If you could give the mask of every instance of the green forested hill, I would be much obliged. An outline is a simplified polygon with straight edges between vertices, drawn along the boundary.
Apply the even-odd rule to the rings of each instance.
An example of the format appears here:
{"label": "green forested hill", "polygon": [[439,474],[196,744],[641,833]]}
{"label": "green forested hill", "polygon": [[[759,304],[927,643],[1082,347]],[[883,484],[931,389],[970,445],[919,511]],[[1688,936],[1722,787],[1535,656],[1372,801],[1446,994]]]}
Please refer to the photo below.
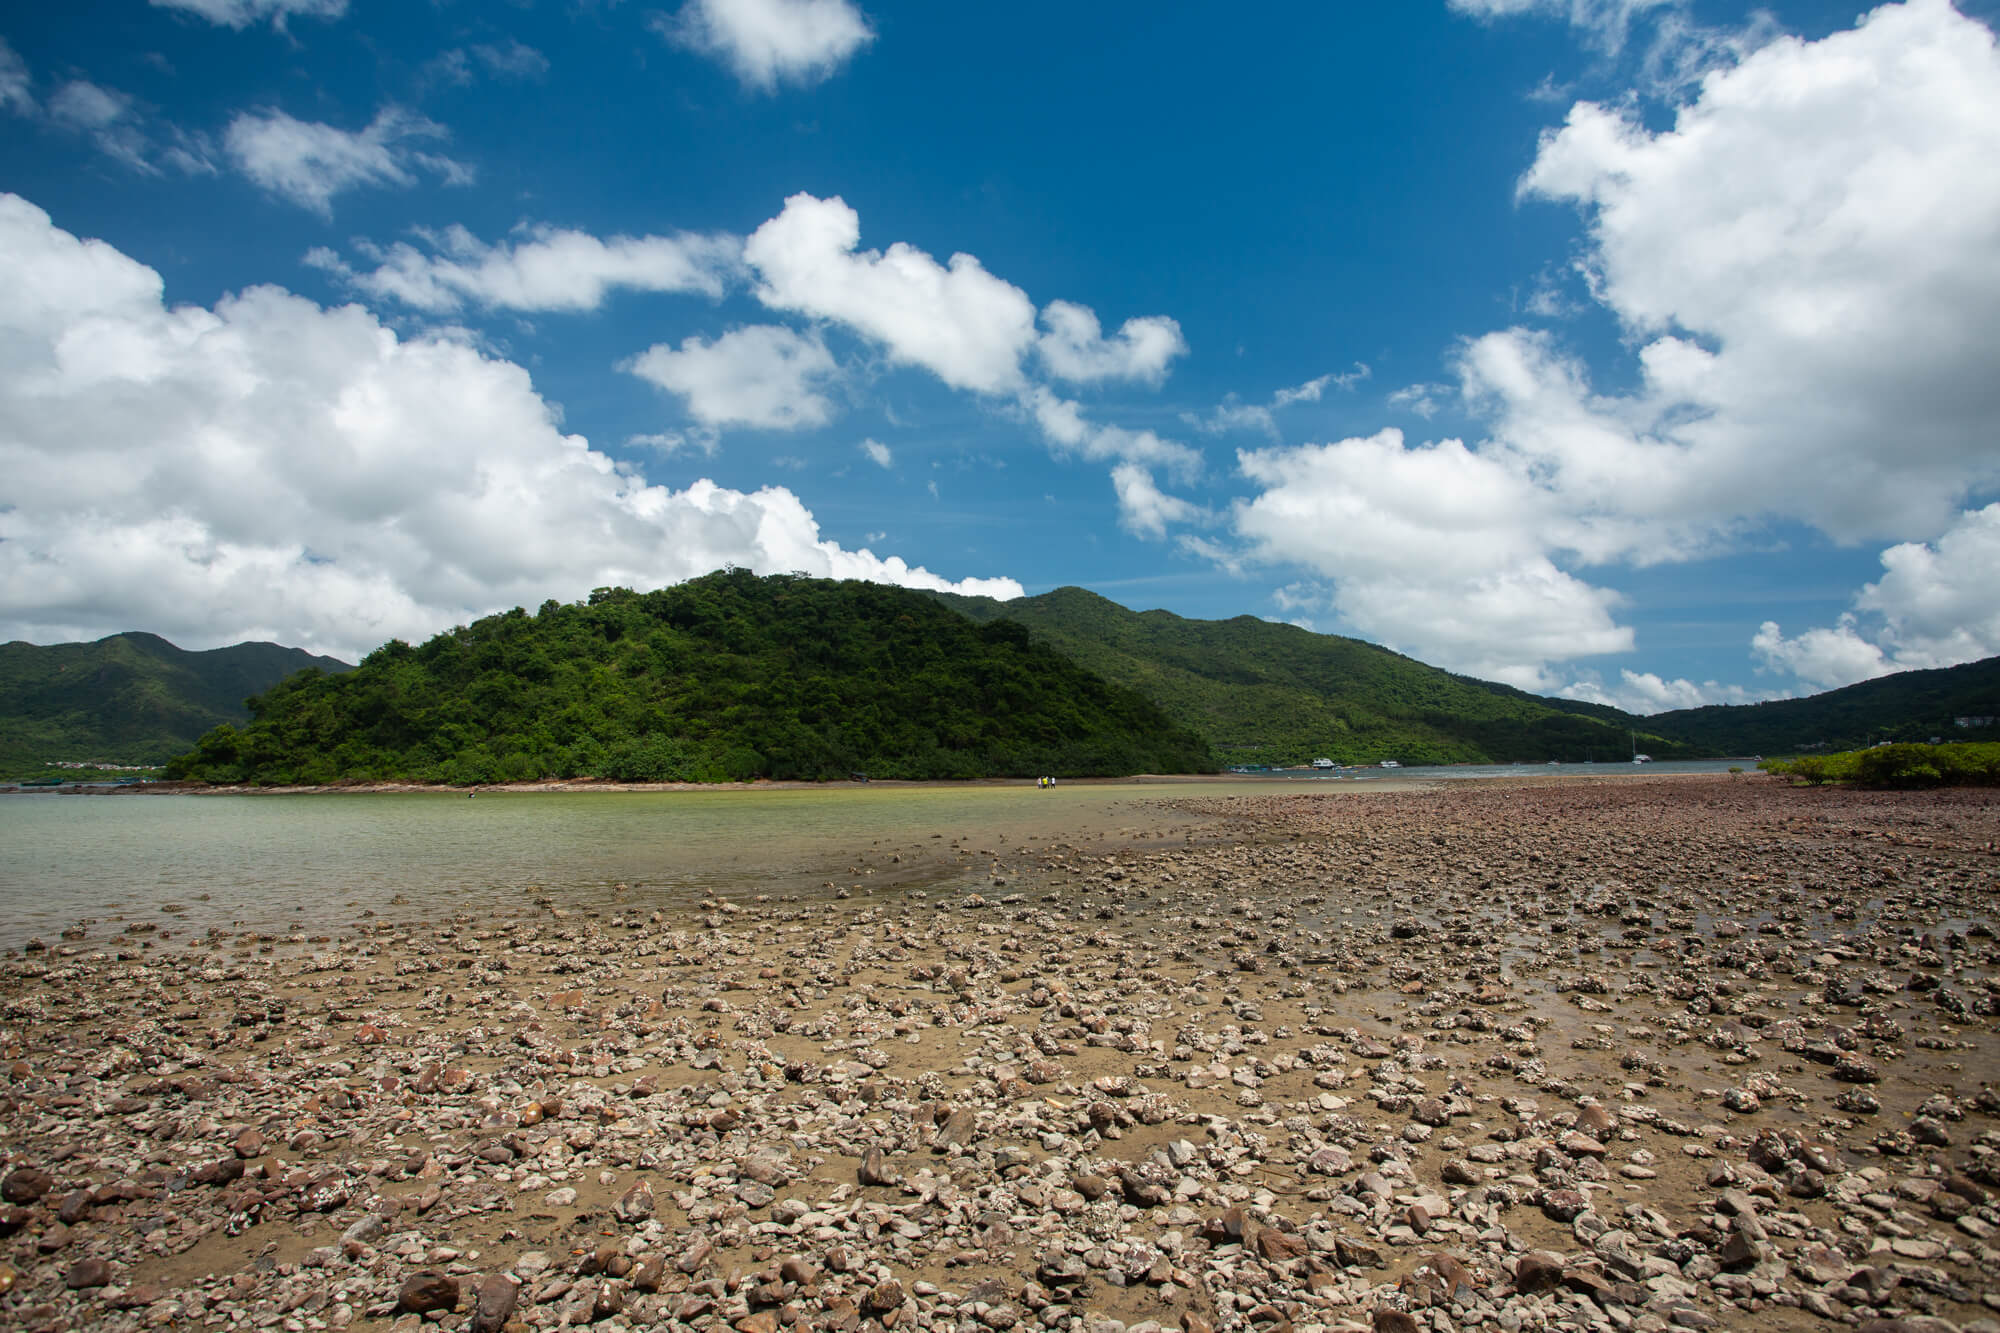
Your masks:
{"label": "green forested hill", "polygon": [[16,641],[0,645],[0,775],[28,774],[56,761],[155,765],[186,749],[196,738],[220,722],[247,718],[244,700],[307,666],[335,673],[349,669],[346,663],[269,643],[247,643],[205,651],[186,651],[153,634],[128,632],[91,642],[42,646]]}
{"label": "green forested hill", "polygon": [[1639,748],[1663,759],[1691,753],[1644,720],[1607,708],[1539,698],[1510,688],[1454,675],[1360,640],[1323,635],[1246,616],[1226,621],[1188,620],[1164,611],[1137,613],[1079,587],[1007,602],[934,593],[940,601],[979,621],[1015,620],[1053,647],[1155,701],[1178,723],[1206,735],[1224,763],[1298,764],[1320,756],[1351,764],[1394,758],[1404,763],[1623,760],[1630,757],[1634,727]]}
{"label": "green forested hill", "polygon": [[452,630],[416,647],[392,640],[348,675],[297,675],[255,699],[251,724],[218,728],[169,768],[169,775],[217,782],[310,783],[391,778],[469,783],[574,775],[653,780],[846,777],[955,778],[1208,771],[1217,766],[1205,743],[1129,688],[1112,685],[1006,623],[975,624],[918,593],[881,585],[729,571],[650,593],[601,588],[584,604],[545,603],[534,616],[519,609]]}
{"label": "green forested hill", "polygon": [[1647,721],[1661,732],[1695,746],[1737,754],[1777,754],[1808,750],[1836,751],[1866,747],[1881,741],[1924,741],[1936,736],[1948,741],[2000,740],[2000,726],[1958,728],[1956,718],[2000,718],[2000,656],[1951,668],[1908,671],[1804,698],[1738,706],[1715,706],[1658,714]]}

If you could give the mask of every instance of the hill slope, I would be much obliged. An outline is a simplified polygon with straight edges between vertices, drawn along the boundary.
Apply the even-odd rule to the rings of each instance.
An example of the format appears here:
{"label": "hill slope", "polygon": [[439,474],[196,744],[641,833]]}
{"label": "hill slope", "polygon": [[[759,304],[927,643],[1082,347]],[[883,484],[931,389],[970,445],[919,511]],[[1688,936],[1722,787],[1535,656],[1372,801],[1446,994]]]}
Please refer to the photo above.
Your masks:
{"label": "hill slope", "polygon": [[346,663],[269,643],[247,643],[205,651],[185,651],[155,635],[130,631],[93,642],[41,646],[18,641],[0,645],[0,773],[31,772],[53,762],[162,763],[217,724],[248,717],[244,701],[296,671],[311,667],[334,673],[350,669]]}
{"label": "hill slope", "polygon": [[1008,618],[1106,678],[1130,686],[1160,705],[1177,722],[1208,737],[1223,762],[1295,764],[1321,756],[1352,764],[1394,758],[1404,763],[1625,760],[1632,750],[1631,728],[1638,728],[1638,747],[1664,759],[1689,752],[1661,736],[1651,722],[1598,706],[1544,699],[1507,687],[1456,676],[1363,641],[1319,634],[1246,616],[1224,621],[1189,620],[1164,611],[1136,613],[1079,587],[1006,602],[933,593],[938,600],[983,623]]}
{"label": "hill slope", "polygon": [[654,780],[881,777],[940,778],[1207,771],[1217,766],[1205,743],[1130,689],[1113,685],[1040,645],[1016,624],[975,624],[916,592],[875,584],[755,575],[737,569],[646,594],[600,588],[586,604],[545,603],[533,617],[519,609],[443,633],[417,648],[392,640],[349,674],[294,676],[254,701],[250,726],[218,728],[169,768],[170,775],[220,782],[305,783],[398,778],[463,784],[569,775]]}
{"label": "hill slope", "polygon": [[2000,656],[1950,668],[1904,672],[1804,698],[1738,706],[1713,706],[1658,714],[1647,721],[1660,732],[1697,747],[1721,747],[1730,754],[1775,754],[1818,749],[1834,751],[1865,747],[1884,740],[2000,740],[2000,725],[1959,729],[1954,720],[1964,717],[2000,717]]}

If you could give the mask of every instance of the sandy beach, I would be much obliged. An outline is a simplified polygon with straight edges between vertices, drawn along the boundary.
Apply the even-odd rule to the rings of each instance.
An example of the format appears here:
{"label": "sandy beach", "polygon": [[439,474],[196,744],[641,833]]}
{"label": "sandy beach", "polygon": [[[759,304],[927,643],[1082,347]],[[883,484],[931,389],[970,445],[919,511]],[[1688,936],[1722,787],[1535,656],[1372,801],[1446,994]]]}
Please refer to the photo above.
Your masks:
{"label": "sandy beach", "polygon": [[162,939],[151,922],[80,927],[0,960],[0,1325],[22,1328],[625,1328],[1058,1330],[1089,1333],[1335,1330],[1825,1328],[2000,1330],[2000,908],[2000,810],[1991,792],[1892,794],[1789,788],[1759,776],[1608,780],[1182,798],[1165,784],[1149,836],[960,846],[981,868],[975,891],[902,887],[878,850],[819,891],[580,911],[548,895],[507,910],[427,916],[418,884],[407,912],[315,936],[210,932]]}

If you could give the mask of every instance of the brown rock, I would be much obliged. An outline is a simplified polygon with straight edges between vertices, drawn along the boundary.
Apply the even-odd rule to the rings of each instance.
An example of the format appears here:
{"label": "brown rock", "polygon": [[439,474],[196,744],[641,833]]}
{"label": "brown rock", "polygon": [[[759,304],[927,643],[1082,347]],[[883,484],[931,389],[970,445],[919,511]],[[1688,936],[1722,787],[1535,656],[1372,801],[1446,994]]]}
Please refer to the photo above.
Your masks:
{"label": "brown rock", "polygon": [[1270,1227],[1259,1228],[1255,1234],[1255,1248],[1264,1259],[1275,1262],[1285,1262],[1298,1258],[1307,1252],[1307,1244],[1303,1238],[1276,1230]]}
{"label": "brown rock", "polygon": [[478,1285],[474,1312],[469,1326],[472,1333],[500,1333],[512,1318],[519,1298],[519,1285],[503,1274],[492,1274],[482,1279]]}
{"label": "brown rock", "polygon": [[681,1273],[692,1275],[708,1262],[713,1253],[713,1244],[705,1238],[698,1238],[681,1255],[676,1262],[676,1267]]}
{"label": "brown rock", "polygon": [[80,1259],[67,1270],[64,1280],[67,1287],[72,1290],[98,1288],[108,1285],[112,1276],[111,1266],[106,1260],[94,1256]]}
{"label": "brown rock", "polygon": [[10,1173],[0,1183],[0,1198],[8,1203],[25,1205],[37,1202],[55,1186],[54,1177],[47,1171],[32,1167],[21,1167]]}
{"label": "brown rock", "polygon": [[237,1158],[246,1160],[261,1156],[265,1148],[265,1141],[261,1133],[254,1128],[246,1128],[237,1137],[232,1146]]}
{"label": "brown rock", "polygon": [[882,1149],[876,1147],[866,1150],[858,1170],[858,1181],[865,1186],[891,1186],[899,1183],[902,1178],[900,1171],[890,1164]]}
{"label": "brown rock", "polygon": [[1515,1290],[1524,1294],[1533,1294],[1549,1290],[1563,1283],[1564,1262],[1561,1256],[1547,1251],[1536,1250],[1527,1252],[1517,1261],[1514,1273]]}
{"label": "brown rock", "polygon": [[460,1287],[455,1279],[435,1272],[420,1272],[405,1279],[398,1292],[397,1307],[399,1311],[421,1314],[437,1311],[451,1311],[457,1306]]}
{"label": "brown rock", "polygon": [[1372,1314],[1371,1322],[1374,1333],[1422,1333],[1421,1327],[1413,1315],[1407,1312],[1382,1307],[1378,1307]]}
{"label": "brown rock", "polygon": [[862,1299],[860,1307],[864,1314],[879,1316],[900,1308],[905,1298],[901,1284],[896,1279],[889,1279],[873,1286]]}

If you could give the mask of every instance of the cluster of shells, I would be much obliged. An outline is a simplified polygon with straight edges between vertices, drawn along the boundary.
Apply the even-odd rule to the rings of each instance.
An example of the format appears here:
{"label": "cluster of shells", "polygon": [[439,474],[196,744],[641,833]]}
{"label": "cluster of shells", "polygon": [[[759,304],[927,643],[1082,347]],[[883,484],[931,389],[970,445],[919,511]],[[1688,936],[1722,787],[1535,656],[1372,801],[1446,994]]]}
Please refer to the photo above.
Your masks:
{"label": "cluster of shells", "polygon": [[1222,831],[1168,850],[1053,843],[982,855],[977,880],[891,893],[847,890],[575,913],[545,899],[487,917],[360,923],[337,938],[74,929],[0,963],[0,1326],[12,1328],[594,1328],[1060,1330],[1079,1333],[1831,1327],[2000,1332],[2000,950],[1991,925],[2000,873],[2000,809],[1978,792],[1888,797],[1717,777],[1189,802],[1153,814]]}

